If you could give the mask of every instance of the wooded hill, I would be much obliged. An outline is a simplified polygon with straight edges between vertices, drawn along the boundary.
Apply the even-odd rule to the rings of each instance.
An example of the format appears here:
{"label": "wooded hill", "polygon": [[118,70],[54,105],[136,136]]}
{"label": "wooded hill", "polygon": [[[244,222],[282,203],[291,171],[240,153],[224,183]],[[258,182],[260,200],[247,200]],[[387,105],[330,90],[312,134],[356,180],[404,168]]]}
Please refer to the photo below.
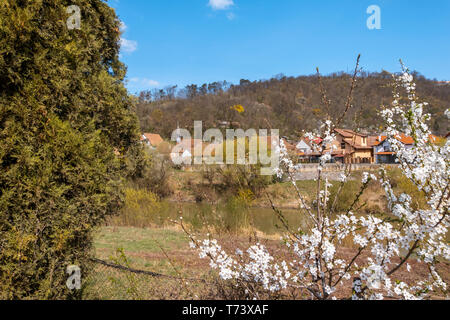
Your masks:
{"label": "wooded hill", "polygon": [[[216,82],[200,86],[191,85],[180,90],[175,86],[141,92],[137,109],[142,131],[155,132],[168,139],[178,123],[181,128],[193,129],[194,120],[202,120],[204,128],[227,127],[256,128],[278,128],[281,135],[295,138],[301,135],[302,130],[313,130],[328,112],[323,103],[318,75],[291,77],[278,75],[271,79],[252,82],[244,79],[237,85],[232,85],[226,82]],[[384,70],[380,73],[360,73],[354,93],[352,107],[342,126],[371,133],[377,133],[383,130],[378,113],[384,105],[390,104],[392,100],[392,75]],[[419,98],[430,103],[426,111],[432,115],[431,126],[435,135],[445,135],[449,129],[448,120],[444,113],[450,106],[450,84],[427,79],[418,73],[414,72]],[[342,114],[351,84],[351,75],[342,72],[321,77],[330,103],[330,114],[335,117]],[[242,105],[246,111],[239,113],[231,106]]]}

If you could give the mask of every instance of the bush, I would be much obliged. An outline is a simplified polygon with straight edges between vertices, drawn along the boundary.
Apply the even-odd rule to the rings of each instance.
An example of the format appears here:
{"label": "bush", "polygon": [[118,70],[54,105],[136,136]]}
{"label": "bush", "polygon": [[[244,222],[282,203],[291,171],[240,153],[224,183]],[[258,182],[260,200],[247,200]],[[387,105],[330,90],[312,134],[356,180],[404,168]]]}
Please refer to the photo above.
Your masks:
{"label": "bush", "polygon": [[260,166],[258,165],[245,166],[239,165],[229,165],[223,168],[219,166],[203,169],[203,177],[211,187],[212,184],[216,190],[221,193],[228,192],[232,195],[238,195],[241,190],[249,190],[255,196],[259,196],[266,186],[270,185],[273,181],[271,176],[264,176],[260,174]]}
{"label": "bush", "polygon": [[69,30],[64,22],[70,17],[66,12],[68,1],[25,1],[7,0],[0,2],[0,144],[0,299],[62,299],[79,297],[77,293],[70,292],[66,286],[68,265],[80,265],[83,277],[90,273],[90,263],[93,229],[104,222],[106,216],[117,213],[122,203],[121,184],[125,176],[138,174],[138,170],[128,173],[127,157],[140,152],[133,150],[139,136],[137,118],[133,111],[133,103],[123,84],[125,69],[118,59],[120,34],[120,23],[113,10],[100,0],[80,0],[75,3],[83,9],[81,29]]}
{"label": "bush", "polygon": [[165,209],[165,204],[159,201],[158,196],[151,192],[144,189],[139,189],[127,188],[125,191],[125,204],[119,215],[112,218],[113,224],[119,226],[134,226],[143,228],[149,226],[150,223],[160,224],[164,221],[158,221],[162,219],[159,213]]}
{"label": "bush", "polygon": [[144,189],[148,190],[156,195],[161,199],[169,196],[174,193],[174,189],[170,182],[170,174],[171,168],[170,161],[159,155],[147,150],[144,151],[144,163],[139,175],[134,177],[130,181],[132,187],[138,189]]}

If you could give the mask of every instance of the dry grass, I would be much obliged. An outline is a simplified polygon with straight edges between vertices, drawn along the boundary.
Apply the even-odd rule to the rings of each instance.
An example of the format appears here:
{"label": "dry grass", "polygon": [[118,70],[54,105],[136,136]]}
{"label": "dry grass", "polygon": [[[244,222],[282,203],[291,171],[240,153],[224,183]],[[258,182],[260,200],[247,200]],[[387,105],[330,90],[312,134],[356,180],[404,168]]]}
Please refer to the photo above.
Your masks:
{"label": "dry grass", "polygon": [[[208,261],[200,259],[194,251],[189,248],[187,236],[181,231],[176,229],[145,229],[129,227],[103,227],[98,233],[95,242],[97,257],[106,260],[116,257],[116,248],[123,248],[130,267],[169,275],[176,279],[156,278],[145,275],[135,275],[98,265],[96,272],[88,280],[88,286],[85,297],[89,299],[142,299],[146,300],[163,299],[238,299],[246,298],[239,292],[217,280],[215,272],[211,271]],[[267,237],[263,238],[224,235],[217,238],[226,251],[232,252],[237,247],[243,250],[257,241],[263,243],[275,257],[288,258],[284,244],[274,238]],[[427,272],[425,265],[411,259],[412,272],[408,272],[405,265],[396,274],[396,279],[410,283],[426,276]],[[298,291],[287,291],[277,298],[286,299],[304,299],[309,297],[303,295]],[[339,248],[337,255],[349,260],[355,253],[355,249],[347,248]],[[350,297],[351,286],[349,282],[337,292],[337,297],[344,299]],[[445,282],[450,281],[450,268],[448,263],[442,263],[438,269],[443,273]],[[357,261],[360,265],[367,256],[362,255]],[[435,294],[433,298],[443,298],[439,294]]]}

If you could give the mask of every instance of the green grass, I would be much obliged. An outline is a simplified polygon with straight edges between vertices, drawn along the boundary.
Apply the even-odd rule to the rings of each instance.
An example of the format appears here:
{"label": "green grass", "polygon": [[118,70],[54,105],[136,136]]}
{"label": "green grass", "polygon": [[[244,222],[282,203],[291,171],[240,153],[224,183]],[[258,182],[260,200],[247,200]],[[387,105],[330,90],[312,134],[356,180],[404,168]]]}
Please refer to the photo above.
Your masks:
{"label": "green grass", "polygon": [[[178,277],[177,270],[184,277],[196,277],[203,272],[198,272],[183,263],[187,256],[191,259],[195,256],[189,246],[188,239],[184,232],[164,229],[147,229],[131,227],[103,227],[98,230],[94,240],[94,246],[97,258],[115,263],[119,260],[120,264],[134,269],[150,271],[171,276]],[[103,300],[152,299],[179,299],[188,298],[190,293],[186,292],[178,279],[155,278],[151,276],[126,272],[98,264],[88,278],[84,279],[85,287],[85,299]],[[162,253],[161,246],[167,253],[171,261]],[[124,257],[116,249],[123,248]],[[199,286],[194,284],[191,288],[195,289]],[[177,271],[173,268],[172,263],[176,266]]]}
{"label": "green grass", "polygon": [[122,248],[127,256],[129,256],[132,262],[136,262],[140,265],[151,265],[143,256],[153,253],[162,254],[161,246],[166,251],[185,250],[188,246],[188,237],[182,232],[164,229],[144,229],[132,227],[102,227],[97,234],[94,244],[97,256],[102,259],[107,259],[114,255],[117,248]]}

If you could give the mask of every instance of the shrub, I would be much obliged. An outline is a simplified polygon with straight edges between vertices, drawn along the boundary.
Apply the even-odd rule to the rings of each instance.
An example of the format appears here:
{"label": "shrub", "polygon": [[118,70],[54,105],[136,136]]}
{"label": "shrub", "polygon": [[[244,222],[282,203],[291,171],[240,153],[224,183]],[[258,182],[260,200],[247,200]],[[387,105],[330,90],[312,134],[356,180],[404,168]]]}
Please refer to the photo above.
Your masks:
{"label": "shrub", "polygon": [[219,166],[203,169],[203,177],[210,185],[212,184],[216,190],[222,193],[224,192],[228,192],[232,195],[238,195],[241,190],[249,190],[254,196],[259,196],[264,188],[273,182],[271,176],[264,176],[260,174],[260,165],[252,165],[248,166],[238,165],[229,165],[223,168]]}
{"label": "shrub", "polygon": [[161,217],[157,213],[163,209],[163,203],[159,202],[158,197],[153,193],[144,189],[139,189],[127,188],[125,191],[125,204],[118,216],[112,218],[114,225],[125,226],[147,227],[150,222],[155,222]]}
{"label": "shrub", "polygon": [[144,152],[144,165],[139,175],[130,179],[131,186],[138,189],[146,189],[157,195],[161,199],[170,196],[173,192],[174,188],[171,184],[170,177],[171,166],[170,161],[161,156],[146,149]]}
{"label": "shrub", "polygon": [[120,188],[123,177],[136,175],[138,171],[128,172],[127,157],[140,153],[135,146],[139,137],[137,120],[133,110],[133,103],[123,84],[125,69],[118,59],[120,34],[120,23],[113,10],[100,0],[80,0],[76,2],[83,11],[81,29],[69,30],[64,22],[70,17],[66,12],[67,1],[25,1],[8,0],[0,2],[0,144],[0,299],[23,299],[27,298],[60,299],[77,297],[66,288],[66,266],[75,264],[81,266],[83,277],[89,272],[92,242],[92,229],[103,222],[106,216],[117,213],[122,203]]}

